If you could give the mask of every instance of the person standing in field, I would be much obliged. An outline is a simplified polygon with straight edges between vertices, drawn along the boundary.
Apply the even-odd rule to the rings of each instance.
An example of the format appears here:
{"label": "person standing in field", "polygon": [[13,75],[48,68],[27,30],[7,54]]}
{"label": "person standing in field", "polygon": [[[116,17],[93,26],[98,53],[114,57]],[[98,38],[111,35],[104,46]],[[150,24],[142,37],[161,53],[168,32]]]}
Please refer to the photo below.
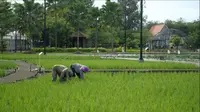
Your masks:
{"label": "person standing in field", "polygon": [[73,74],[72,77],[75,77],[75,73],[79,78],[80,79],[84,79],[84,73],[85,73],[89,72],[89,68],[87,66],[77,63],[75,63],[70,66],[70,67]]}
{"label": "person standing in field", "polygon": [[60,79],[60,81],[66,81],[68,78],[69,80],[71,76],[72,78],[72,74],[71,70],[66,67],[67,66],[61,65],[54,65],[52,68],[52,81],[56,81],[58,75]]}

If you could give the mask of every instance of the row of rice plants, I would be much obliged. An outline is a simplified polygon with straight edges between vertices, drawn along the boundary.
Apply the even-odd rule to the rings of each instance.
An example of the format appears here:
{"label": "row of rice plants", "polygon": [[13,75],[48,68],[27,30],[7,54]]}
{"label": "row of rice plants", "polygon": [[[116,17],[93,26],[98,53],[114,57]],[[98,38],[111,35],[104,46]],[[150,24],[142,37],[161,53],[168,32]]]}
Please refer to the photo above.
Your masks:
{"label": "row of rice plants", "polygon": [[132,111],[141,112],[170,112],[174,111],[179,112],[199,112],[199,93],[199,73],[156,73],[145,74],[137,73],[133,74],[123,73],[118,73],[114,75],[110,73],[98,73],[92,72],[85,75],[85,80],[78,80],[77,77],[71,80],[64,83],[59,83],[58,81],[54,83],[51,82],[51,75],[49,74],[34,80],[28,80],[16,83],[10,84],[4,84],[0,85],[0,111],[5,112],[25,112],[30,111],[35,112],[39,111],[40,112],[46,111],[47,112],[95,112],[134,112]]}
{"label": "row of rice plants", "polygon": [[[100,57],[98,56],[79,56],[75,55],[77,56],[73,55],[41,55],[40,58],[43,59],[61,59],[72,60],[72,59],[74,60],[79,59],[77,60],[92,59],[100,59]],[[7,60],[23,60],[38,59],[39,57],[39,55],[37,54],[22,54],[16,53],[14,54],[2,54],[0,55],[0,59]]]}
{"label": "row of rice plants", "polygon": [[3,77],[5,75],[5,71],[1,69],[0,70],[0,77]]}
{"label": "row of rice plants", "polygon": [[0,69],[12,69],[17,67],[17,66],[14,62],[10,61],[5,61],[1,60],[3,61],[0,60]]}
{"label": "row of rice plants", "polygon": [[15,69],[17,66],[14,62],[10,61],[1,61],[0,59],[0,77],[2,77],[6,75],[5,72],[5,70],[11,69]]}
{"label": "row of rice plants", "polygon": [[[41,65],[45,68],[47,69],[51,69],[53,65],[57,64],[61,64],[65,65],[69,67],[72,63],[80,63],[88,66],[89,68],[94,69],[190,69],[199,68],[195,65],[191,64],[187,64],[171,62],[156,62],[146,61],[143,63],[139,63],[138,61],[130,60],[56,60],[52,59],[50,60],[46,60],[42,59],[41,61]],[[29,60],[30,63],[33,63],[38,64],[38,60]]]}

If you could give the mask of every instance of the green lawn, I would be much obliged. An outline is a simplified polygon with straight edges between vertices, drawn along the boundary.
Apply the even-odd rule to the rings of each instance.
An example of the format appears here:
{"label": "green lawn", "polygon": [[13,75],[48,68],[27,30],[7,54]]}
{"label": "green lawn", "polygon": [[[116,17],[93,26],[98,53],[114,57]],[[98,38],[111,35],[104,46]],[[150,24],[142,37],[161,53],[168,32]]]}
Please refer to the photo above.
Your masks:
{"label": "green lawn", "polygon": [[122,73],[115,74],[113,77],[111,73],[98,73],[93,72],[86,74],[84,82],[76,78],[64,83],[59,83],[59,81],[52,83],[50,74],[38,78],[34,80],[28,80],[16,83],[8,84],[4,84],[0,85],[0,111],[3,112],[59,112],[126,112],[184,112],[199,112],[199,73],[156,73],[144,74],[138,73],[134,74]]}

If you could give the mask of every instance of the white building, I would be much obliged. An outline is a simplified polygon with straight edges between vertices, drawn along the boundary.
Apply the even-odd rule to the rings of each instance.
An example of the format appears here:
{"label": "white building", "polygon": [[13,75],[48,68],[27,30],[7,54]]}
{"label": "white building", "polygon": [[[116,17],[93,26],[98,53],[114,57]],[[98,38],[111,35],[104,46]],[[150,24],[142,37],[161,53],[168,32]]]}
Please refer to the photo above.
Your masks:
{"label": "white building", "polygon": [[7,51],[15,51],[15,49],[18,50],[20,50],[21,47],[22,50],[26,50],[30,48],[29,41],[27,40],[27,36],[25,35],[21,35],[21,42],[20,39],[20,33],[17,31],[13,31],[15,32],[11,32],[7,34],[7,35],[3,37],[3,40],[6,40],[7,47]]}

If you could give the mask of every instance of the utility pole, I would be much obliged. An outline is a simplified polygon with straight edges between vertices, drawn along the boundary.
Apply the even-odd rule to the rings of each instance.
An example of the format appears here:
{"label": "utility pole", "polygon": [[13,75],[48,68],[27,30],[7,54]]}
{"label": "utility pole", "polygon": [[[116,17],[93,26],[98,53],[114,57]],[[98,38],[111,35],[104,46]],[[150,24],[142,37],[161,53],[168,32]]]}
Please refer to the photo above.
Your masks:
{"label": "utility pole", "polygon": [[56,0],[55,1],[55,21],[56,25],[55,34],[55,46],[57,51],[57,45],[58,47],[57,42],[57,11],[56,13],[57,9],[57,4]]}
{"label": "utility pole", "polygon": [[78,26],[78,30],[77,43],[77,49],[79,52],[79,35],[80,31]]}
{"label": "utility pole", "polygon": [[127,8],[125,3],[125,5],[124,9],[125,7],[124,11],[125,15],[124,13],[124,36],[125,40],[124,45],[124,50],[126,53],[126,48],[127,44],[126,46],[127,39],[126,34],[126,30],[127,26],[126,28],[127,24],[126,22],[127,20],[127,13],[126,9],[127,11],[126,7]]}
{"label": "utility pole", "polygon": [[43,33],[43,37],[44,43],[43,41],[44,47],[44,55],[46,55],[46,0],[44,0],[44,27],[43,31],[44,29]]}
{"label": "utility pole", "polygon": [[141,16],[140,14],[140,55],[139,62],[144,62],[142,55],[142,49],[143,47],[142,42],[142,38],[143,24],[143,0],[141,0],[140,3],[140,10],[141,8],[140,12]]}
{"label": "utility pole", "polygon": [[[14,40],[15,44],[15,54],[17,51],[17,33],[18,33],[15,28],[15,42]],[[2,49],[3,49],[3,48],[2,47]]]}
{"label": "utility pole", "polygon": [[98,22],[99,18],[97,16],[96,23],[96,34],[95,45],[96,53],[97,51],[97,47],[98,47],[97,43],[98,35]]}

